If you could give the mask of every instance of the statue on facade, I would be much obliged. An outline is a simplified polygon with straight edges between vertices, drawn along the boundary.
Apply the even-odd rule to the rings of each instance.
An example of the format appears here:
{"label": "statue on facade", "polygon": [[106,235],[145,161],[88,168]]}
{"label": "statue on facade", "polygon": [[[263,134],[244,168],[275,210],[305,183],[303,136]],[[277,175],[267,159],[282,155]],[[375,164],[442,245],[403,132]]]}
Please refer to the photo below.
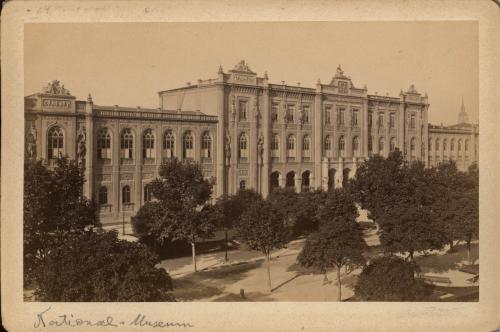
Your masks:
{"label": "statue on facade", "polygon": [[231,138],[229,134],[229,132],[226,128],[225,135],[225,145],[224,149],[225,155],[226,166],[229,166],[230,164],[231,152]]}
{"label": "statue on facade", "polygon": [[86,151],[86,134],[85,129],[83,125],[80,125],[77,134],[77,158],[79,162],[83,164],[85,159]]}
{"label": "statue on facade", "polygon": [[27,155],[28,158],[32,159],[36,158],[36,135],[37,135],[35,126],[32,124],[29,131],[26,141],[26,145]]}
{"label": "statue on facade", "polygon": [[52,80],[54,81],[48,83],[46,87],[43,88],[43,93],[61,95],[70,95],[70,91],[66,89],[65,90],[64,85],[60,84],[60,80]]}
{"label": "statue on facade", "polygon": [[264,144],[264,138],[262,133],[261,132],[258,139],[257,148],[259,159],[259,160],[262,164],[263,160]]}

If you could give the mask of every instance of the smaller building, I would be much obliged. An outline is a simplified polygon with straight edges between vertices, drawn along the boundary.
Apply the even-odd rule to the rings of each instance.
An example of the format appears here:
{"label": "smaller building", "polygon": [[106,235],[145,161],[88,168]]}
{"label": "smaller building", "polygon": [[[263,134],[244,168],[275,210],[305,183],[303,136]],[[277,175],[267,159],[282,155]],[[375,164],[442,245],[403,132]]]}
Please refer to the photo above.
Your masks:
{"label": "smaller building", "polygon": [[428,166],[435,166],[442,162],[452,160],[457,164],[457,168],[462,171],[466,171],[473,164],[477,164],[479,160],[479,125],[469,123],[469,118],[462,99],[461,108],[458,117],[458,123],[450,126],[436,125],[429,124],[429,136],[428,149],[429,153]]}

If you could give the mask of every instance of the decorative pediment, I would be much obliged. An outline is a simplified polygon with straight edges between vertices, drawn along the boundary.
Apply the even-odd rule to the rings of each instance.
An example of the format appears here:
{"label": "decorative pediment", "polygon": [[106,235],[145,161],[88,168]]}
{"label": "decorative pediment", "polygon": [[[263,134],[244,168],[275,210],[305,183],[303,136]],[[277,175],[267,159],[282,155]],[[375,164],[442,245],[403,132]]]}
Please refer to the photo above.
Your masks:
{"label": "decorative pediment", "polygon": [[63,84],[62,83],[61,85],[59,80],[54,80],[51,82],[49,82],[47,86],[43,88],[42,93],[48,94],[59,95],[70,95],[70,91],[65,88]]}
{"label": "decorative pediment", "polygon": [[245,73],[255,75],[257,74],[251,70],[245,60],[241,60],[238,64],[236,64],[233,70],[230,70],[230,72],[236,72]]}

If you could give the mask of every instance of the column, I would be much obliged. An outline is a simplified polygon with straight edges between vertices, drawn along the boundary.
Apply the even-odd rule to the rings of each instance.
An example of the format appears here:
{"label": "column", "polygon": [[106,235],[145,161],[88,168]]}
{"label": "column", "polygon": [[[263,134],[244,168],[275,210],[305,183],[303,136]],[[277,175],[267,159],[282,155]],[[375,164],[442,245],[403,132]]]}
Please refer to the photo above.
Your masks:
{"label": "column", "polygon": [[295,190],[297,193],[301,193],[301,182],[302,184],[301,174],[297,173],[295,173]]}
{"label": "column", "polygon": [[113,129],[112,148],[112,182],[111,191],[113,208],[113,221],[117,222],[121,220],[120,211],[121,202],[120,201],[120,191],[121,191],[119,174],[120,176],[120,126],[118,122],[116,122]]}
{"label": "column", "polygon": [[321,170],[322,168],[321,177],[321,188],[325,191],[329,190],[328,189],[328,170],[329,172],[328,165],[328,158],[324,157],[321,163]]}
{"label": "column", "polygon": [[248,186],[253,189],[257,190],[257,166],[258,161],[257,150],[258,132],[257,127],[259,102],[258,99],[258,90],[257,90],[253,100],[253,104],[248,105],[250,110],[250,106],[252,105],[252,112],[248,112],[248,116],[250,117],[250,127],[248,135],[249,162],[248,169]]}
{"label": "column", "polygon": [[226,120],[225,116],[224,97],[224,86],[222,82],[218,85],[217,92],[217,109],[218,121],[217,125],[216,154],[216,181],[217,185],[216,192],[216,197],[219,197],[225,194],[225,182],[226,180],[224,175],[225,173],[225,166],[224,162],[225,156],[224,157],[225,149],[224,143],[225,137],[225,124]]}
{"label": "column", "polygon": [[142,183],[142,167],[143,161],[142,154],[143,142],[142,144],[143,133],[143,129],[140,125],[136,129],[135,156],[134,184],[134,192],[133,196],[134,198],[133,202],[134,204],[134,211],[138,211],[141,205]]}
{"label": "column", "polygon": [[312,149],[314,164],[315,184],[314,182],[310,183],[312,188],[322,188],[322,178],[325,174],[321,166],[321,162],[323,158],[323,150],[322,146],[323,138],[323,113],[321,89],[321,84],[317,84],[316,93],[314,101],[314,112],[311,112],[313,117],[314,124],[313,126]]}
{"label": "column", "polygon": [[269,193],[269,176],[270,144],[271,136],[270,131],[269,118],[270,108],[269,95],[269,91],[267,83],[267,79],[265,79],[264,84],[265,86],[263,91],[262,106],[261,114],[262,116],[262,131],[264,139],[263,154],[263,162],[260,175],[261,187],[261,191],[260,192],[265,199]]}

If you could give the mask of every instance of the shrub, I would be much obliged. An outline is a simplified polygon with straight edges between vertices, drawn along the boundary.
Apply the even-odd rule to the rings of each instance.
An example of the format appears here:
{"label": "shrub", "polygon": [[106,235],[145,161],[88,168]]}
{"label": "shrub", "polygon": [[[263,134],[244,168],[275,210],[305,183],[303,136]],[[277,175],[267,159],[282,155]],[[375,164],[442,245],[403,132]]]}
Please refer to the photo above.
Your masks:
{"label": "shrub", "polygon": [[354,289],[356,297],[366,301],[425,301],[430,294],[431,289],[420,280],[416,280],[414,276],[419,267],[415,264],[395,256],[386,256],[376,259],[365,267],[359,276]]}
{"label": "shrub", "polygon": [[159,262],[158,257],[142,244],[119,240],[116,232],[104,232],[98,233],[91,231],[90,232],[69,234],[66,242],[48,253],[44,258],[37,272],[36,283],[38,287],[35,294],[41,301],[135,301],[174,301],[173,297],[169,293],[172,289],[172,282],[170,277],[164,269],[154,267]]}

